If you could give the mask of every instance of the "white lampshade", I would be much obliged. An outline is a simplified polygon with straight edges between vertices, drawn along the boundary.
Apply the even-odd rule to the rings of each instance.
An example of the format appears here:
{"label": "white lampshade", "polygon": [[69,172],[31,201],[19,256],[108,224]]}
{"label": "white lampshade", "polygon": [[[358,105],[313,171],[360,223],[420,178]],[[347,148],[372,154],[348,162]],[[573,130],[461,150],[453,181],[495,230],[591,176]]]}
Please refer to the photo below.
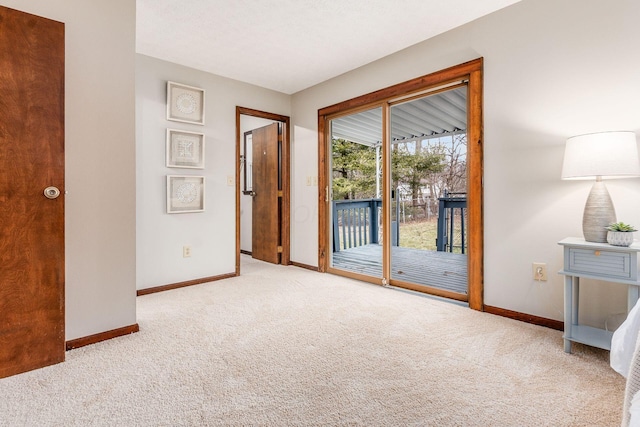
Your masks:
{"label": "white lampshade", "polygon": [[640,176],[640,164],[635,132],[620,131],[616,132],[604,132],[575,136],[567,139],[561,179],[593,179],[597,177],[608,178],[623,178]]}
{"label": "white lampshade", "polygon": [[596,179],[586,201],[583,216],[583,233],[586,241],[603,243],[607,241],[607,226],[616,221],[615,208],[602,178],[620,178],[640,176],[640,163],[635,133],[631,132],[602,132],[577,136],[569,138],[566,143],[562,174],[562,179]]}

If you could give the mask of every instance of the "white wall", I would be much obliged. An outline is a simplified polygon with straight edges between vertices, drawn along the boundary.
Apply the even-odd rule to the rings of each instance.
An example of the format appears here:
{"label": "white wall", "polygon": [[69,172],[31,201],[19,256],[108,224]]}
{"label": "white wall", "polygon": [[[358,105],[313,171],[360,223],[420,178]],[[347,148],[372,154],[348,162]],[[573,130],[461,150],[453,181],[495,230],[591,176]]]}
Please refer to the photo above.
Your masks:
{"label": "white wall", "polygon": [[68,340],[130,325],[136,323],[135,292],[135,144],[134,102],[135,66],[135,2],[124,0],[87,1],[83,0],[1,0],[2,5],[65,23],[66,42],[65,118],[66,184],[65,241],[66,247],[66,336]]}
{"label": "white wall", "polygon": [[[235,178],[236,156],[236,105],[282,115],[290,115],[290,96],[142,55],[136,55],[136,100],[137,204],[137,288],[142,289],[235,272],[235,182],[228,186],[227,177]],[[165,138],[167,127],[205,133],[205,170],[166,168],[165,163]],[[206,89],[205,126],[166,121],[166,84],[168,80]],[[166,214],[166,175],[204,175],[206,179],[206,211],[201,213]],[[183,258],[182,247],[189,244],[193,250],[191,258]]]}
{"label": "white wall", "polygon": [[[484,57],[485,230],[485,304],[559,320],[563,319],[562,277],[554,273],[562,268],[562,252],[556,242],[567,236],[580,236],[582,210],[590,187],[590,183],[561,181],[560,176],[565,139],[572,135],[607,130],[631,130],[640,134],[640,49],[636,46],[640,36],[640,2],[629,0],[602,1],[598,0],[526,0],[393,55],[294,95],[293,100],[293,181],[292,259],[317,266],[317,187],[304,186],[306,176],[317,169],[317,109],[479,57]],[[607,318],[626,309],[625,286],[584,282],[582,314],[585,323],[602,326]],[[640,226],[640,179],[628,179],[607,183],[620,219]],[[550,281],[541,283],[532,281],[532,262],[547,262]]]}

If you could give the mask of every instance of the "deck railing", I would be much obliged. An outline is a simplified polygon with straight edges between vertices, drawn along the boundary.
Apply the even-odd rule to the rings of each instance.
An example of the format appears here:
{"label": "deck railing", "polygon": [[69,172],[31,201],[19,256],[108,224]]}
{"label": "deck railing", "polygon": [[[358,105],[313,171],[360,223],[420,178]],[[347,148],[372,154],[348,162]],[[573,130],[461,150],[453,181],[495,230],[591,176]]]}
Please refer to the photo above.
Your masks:
{"label": "deck railing", "polygon": [[[466,238],[465,221],[467,204],[466,193],[447,193],[445,190],[445,197],[439,198],[439,205],[437,235],[436,246],[438,251],[453,252],[458,247],[463,255],[466,251]],[[460,243],[456,245],[455,238],[456,230],[460,230]],[[456,226],[456,220],[460,223]]]}
{"label": "deck railing", "polygon": [[[337,252],[341,250],[380,242],[379,232],[380,228],[379,222],[382,199],[359,199],[355,200],[334,200],[332,205],[333,231],[333,251]],[[436,243],[437,251],[454,252],[457,248],[464,254],[466,250],[466,232],[465,227],[466,205],[466,193],[445,193],[445,197],[439,198],[439,208]],[[398,246],[400,241],[399,221],[392,221],[391,241],[393,246]],[[395,218],[399,218],[399,203],[394,203],[396,209]],[[456,234],[459,230],[460,238],[456,240]]]}
{"label": "deck railing", "polygon": [[350,248],[379,242],[379,209],[382,205],[381,199],[361,199],[357,200],[337,200],[333,202],[333,248],[334,252]]}
{"label": "deck railing", "polygon": [[[379,222],[382,203],[382,199],[358,199],[354,200],[337,200],[333,201],[333,248],[334,252],[355,247],[371,244],[376,244],[380,242],[379,234],[380,228]],[[398,246],[399,238],[399,225],[397,221],[392,221],[391,228],[392,231],[391,240],[393,246]],[[396,219],[398,216],[398,207],[396,207]]]}

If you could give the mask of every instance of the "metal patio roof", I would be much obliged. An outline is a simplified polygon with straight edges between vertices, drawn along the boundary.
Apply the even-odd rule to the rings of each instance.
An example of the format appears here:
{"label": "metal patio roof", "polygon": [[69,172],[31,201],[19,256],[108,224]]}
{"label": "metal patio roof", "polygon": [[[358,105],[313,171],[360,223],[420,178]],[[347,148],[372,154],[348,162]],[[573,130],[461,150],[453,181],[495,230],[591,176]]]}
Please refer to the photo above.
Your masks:
{"label": "metal patio roof", "polygon": [[[464,132],[466,131],[467,123],[466,105],[467,101],[467,88],[465,86],[391,106],[391,136],[392,142],[402,142],[421,139],[425,139]],[[332,138],[340,138],[365,145],[374,146],[380,145],[382,140],[382,112],[380,107],[374,109],[338,118],[332,120]]]}

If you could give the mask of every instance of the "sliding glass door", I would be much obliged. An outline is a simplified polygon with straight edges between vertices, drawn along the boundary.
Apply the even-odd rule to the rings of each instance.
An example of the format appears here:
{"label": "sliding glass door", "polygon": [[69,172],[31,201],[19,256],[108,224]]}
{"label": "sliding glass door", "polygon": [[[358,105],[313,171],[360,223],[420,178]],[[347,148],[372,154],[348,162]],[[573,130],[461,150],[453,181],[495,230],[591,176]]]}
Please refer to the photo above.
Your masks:
{"label": "sliding glass door", "polygon": [[[398,101],[391,100],[378,107],[334,118],[330,122],[331,148],[330,161],[331,245],[330,268],[363,277],[368,280],[414,289],[425,290],[465,301],[467,293],[467,237],[468,229],[466,198],[467,86],[462,84],[452,87]],[[387,209],[390,221],[384,221]]]}
{"label": "sliding glass door", "polygon": [[479,59],[319,110],[319,130],[321,149],[319,160],[321,190],[319,267],[321,271],[327,271],[381,284],[401,287],[468,302],[471,308],[481,310],[483,306],[482,267],[482,59]]}
{"label": "sliding glass door", "polygon": [[330,233],[331,248],[330,267],[370,278],[382,278],[382,183],[381,179],[382,109],[378,107],[331,120],[330,190],[331,220]]}
{"label": "sliding glass door", "polygon": [[390,108],[390,132],[389,149],[391,164],[391,260],[390,273],[391,283],[413,289],[430,288],[438,293],[458,299],[465,299],[467,294],[467,242],[468,226],[466,201],[467,197],[467,170],[466,166],[467,126],[467,89],[466,84],[432,94],[394,103]]}

